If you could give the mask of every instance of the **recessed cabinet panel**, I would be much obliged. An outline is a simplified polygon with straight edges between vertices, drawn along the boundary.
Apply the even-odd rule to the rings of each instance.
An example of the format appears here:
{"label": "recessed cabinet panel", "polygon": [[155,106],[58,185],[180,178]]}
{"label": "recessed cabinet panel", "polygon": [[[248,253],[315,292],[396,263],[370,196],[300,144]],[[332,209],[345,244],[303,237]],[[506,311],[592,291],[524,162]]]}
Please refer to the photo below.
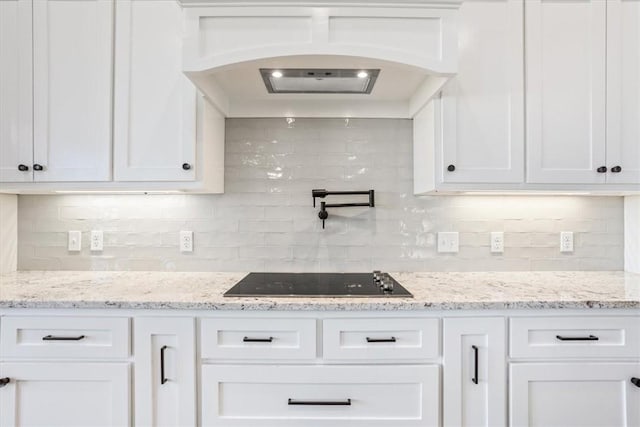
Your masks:
{"label": "recessed cabinet panel", "polygon": [[194,86],[183,74],[181,53],[183,17],[180,5],[174,1],[118,0],[116,6],[115,89],[114,140],[114,180],[119,181],[192,181],[196,179],[196,92]]}
{"label": "recessed cabinet panel", "polygon": [[640,363],[546,363],[526,364],[512,364],[510,372],[510,425],[516,427],[581,426],[609,426],[630,427],[640,425],[640,389],[629,381],[640,373]]}
{"label": "recessed cabinet panel", "polygon": [[606,155],[608,170],[607,183],[636,184],[640,190],[640,0],[608,0],[607,5],[607,151]]}
{"label": "recessed cabinet panel", "polygon": [[33,2],[33,56],[34,144],[34,166],[34,181],[108,181],[111,177],[113,34],[113,0],[39,0]]}
{"label": "recessed cabinet panel", "polygon": [[298,427],[319,426],[345,427],[350,426],[372,427],[377,426],[437,426],[439,421],[439,367],[434,365],[413,366],[240,366],[206,365],[202,367],[202,426],[294,426]]}
{"label": "recessed cabinet panel", "polygon": [[599,167],[606,166],[605,151],[606,15],[607,1],[598,0],[564,1],[560,0],[527,0],[525,6],[525,63],[527,79],[527,183],[605,183],[607,174],[596,172]]}
{"label": "recessed cabinet panel", "polygon": [[442,110],[441,151],[442,155],[441,180],[445,183],[519,183],[524,181],[524,73],[522,57],[523,53],[523,0],[518,0],[464,2],[460,9],[458,47],[459,56],[458,73],[445,87],[442,93]]}
{"label": "recessed cabinet panel", "polygon": [[125,363],[0,363],[0,377],[10,378],[10,382],[0,389],[0,406],[2,413],[0,420],[0,427],[33,426],[62,427],[86,427],[115,426],[124,427],[130,425],[129,365]]}
{"label": "recessed cabinet panel", "polygon": [[32,0],[5,0],[0,2],[0,182],[30,182],[33,177],[32,166],[33,158],[32,85]]}

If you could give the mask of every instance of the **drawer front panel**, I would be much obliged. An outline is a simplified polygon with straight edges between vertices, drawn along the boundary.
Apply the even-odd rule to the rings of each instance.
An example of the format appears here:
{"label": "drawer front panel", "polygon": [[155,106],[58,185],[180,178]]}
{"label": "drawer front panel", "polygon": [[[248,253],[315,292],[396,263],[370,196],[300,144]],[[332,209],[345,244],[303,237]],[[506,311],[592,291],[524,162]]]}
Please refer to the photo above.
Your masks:
{"label": "drawer front panel", "polygon": [[3,357],[40,358],[127,358],[130,353],[130,322],[128,318],[120,317],[107,318],[103,317],[19,317],[9,316],[3,318],[1,326],[0,351]]}
{"label": "drawer front panel", "polygon": [[316,355],[316,319],[247,319],[238,318],[234,319],[201,319],[201,358],[228,359],[314,359]]}
{"label": "drawer front panel", "polygon": [[510,357],[519,358],[590,357],[638,357],[640,353],[640,317],[538,317],[534,318],[510,318]]}
{"label": "drawer front panel", "polygon": [[439,366],[396,366],[392,367],[358,366],[241,366],[206,365],[202,369],[203,380],[202,389],[203,425],[240,426],[308,426],[312,425],[351,426],[436,426],[439,419]]}
{"label": "drawer front panel", "polygon": [[323,355],[326,360],[351,360],[355,359],[372,360],[399,360],[436,359],[440,356],[439,319],[328,319],[323,322]]}

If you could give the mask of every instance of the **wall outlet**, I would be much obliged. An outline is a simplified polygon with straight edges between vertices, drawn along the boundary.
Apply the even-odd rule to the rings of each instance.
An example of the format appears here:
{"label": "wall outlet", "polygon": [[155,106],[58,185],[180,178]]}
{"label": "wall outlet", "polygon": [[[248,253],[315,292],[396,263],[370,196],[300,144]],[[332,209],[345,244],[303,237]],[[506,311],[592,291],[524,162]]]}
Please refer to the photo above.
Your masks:
{"label": "wall outlet", "polygon": [[504,233],[502,232],[491,232],[490,243],[491,253],[503,253],[504,251]]}
{"label": "wall outlet", "polygon": [[81,251],[81,231],[69,231],[68,234],[68,251],[73,252],[77,252]]}
{"label": "wall outlet", "polygon": [[93,251],[102,251],[103,249],[103,231],[101,230],[92,230],[90,234],[90,250]]}
{"label": "wall outlet", "polygon": [[193,232],[191,231],[180,231],[180,239],[179,244],[180,248],[180,252],[193,252]]}
{"label": "wall outlet", "polygon": [[437,232],[437,249],[439,253],[457,253],[459,249],[459,232]]}
{"label": "wall outlet", "polygon": [[568,231],[564,231],[560,233],[560,252],[573,252],[574,250],[574,239],[573,232]]}

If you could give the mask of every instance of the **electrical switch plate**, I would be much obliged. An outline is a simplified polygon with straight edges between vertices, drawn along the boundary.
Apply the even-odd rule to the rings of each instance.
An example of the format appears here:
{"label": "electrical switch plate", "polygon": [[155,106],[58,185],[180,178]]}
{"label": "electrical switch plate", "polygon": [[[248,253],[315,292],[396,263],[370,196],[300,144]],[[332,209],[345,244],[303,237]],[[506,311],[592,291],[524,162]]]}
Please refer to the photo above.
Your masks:
{"label": "electrical switch plate", "polygon": [[491,248],[491,253],[503,253],[504,251],[504,233],[502,232],[491,232],[491,238],[490,242]]}
{"label": "electrical switch plate", "polygon": [[103,231],[101,230],[92,230],[90,234],[90,250],[93,251],[102,251],[103,249]]}
{"label": "electrical switch plate", "polygon": [[193,232],[191,231],[180,231],[180,243],[179,241],[180,248],[180,252],[193,252]]}
{"label": "electrical switch plate", "polygon": [[458,232],[437,232],[437,249],[439,253],[457,253],[459,248],[459,236]]}
{"label": "electrical switch plate", "polygon": [[81,251],[81,232],[79,231],[69,231],[68,234],[68,251],[75,252]]}
{"label": "electrical switch plate", "polygon": [[573,252],[574,250],[574,239],[573,232],[568,231],[564,231],[560,233],[560,252]]}

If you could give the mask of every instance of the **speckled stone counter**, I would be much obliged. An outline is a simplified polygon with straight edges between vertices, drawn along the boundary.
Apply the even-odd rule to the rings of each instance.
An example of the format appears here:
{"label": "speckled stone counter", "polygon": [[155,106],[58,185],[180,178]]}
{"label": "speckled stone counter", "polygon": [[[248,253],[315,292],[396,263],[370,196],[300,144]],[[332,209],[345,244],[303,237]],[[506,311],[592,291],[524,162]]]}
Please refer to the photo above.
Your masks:
{"label": "speckled stone counter", "polygon": [[395,310],[437,310],[598,308],[613,309],[617,308],[640,309],[640,274],[620,272],[577,272],[573,271],[543,272],[393,273],[395,278],[414,294],[414,298],[226,298],[222,294],[247,273],[116,272],[60,271],[26,271],[0,275],[0,308],[95,308],[238,310],[334,311]]}

